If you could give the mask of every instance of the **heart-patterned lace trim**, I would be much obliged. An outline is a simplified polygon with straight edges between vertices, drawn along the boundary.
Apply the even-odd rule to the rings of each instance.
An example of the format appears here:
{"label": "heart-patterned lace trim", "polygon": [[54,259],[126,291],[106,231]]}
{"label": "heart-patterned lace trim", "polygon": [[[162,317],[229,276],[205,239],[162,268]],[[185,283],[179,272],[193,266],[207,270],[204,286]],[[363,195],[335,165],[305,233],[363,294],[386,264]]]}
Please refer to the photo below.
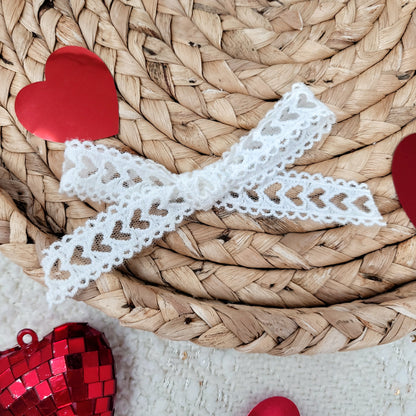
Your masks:
{"label": "heart-patterned lace trim", "polygon": [[45,271],[49,303],[59,303],[113,268],[151,244],[165,233],[172,231],[188,216],[197,210],[207,210],[214,206],[251,215],[273,216],[277,218],[308,219],[325,223],[376,225],[384,225],[367,185],[285,169],[329,132],[335,120],[335,115],[302,84],[294,84],[291,91],[282,98],[257,126],[237,143],[216,162],[202,169],[181,174],[173,174],[161,165],[152,161],[97,144],[72,140],[66,144],[64,170],[60,190],[66,194],[113,204],[107,210],[45,250],[42,265]]}

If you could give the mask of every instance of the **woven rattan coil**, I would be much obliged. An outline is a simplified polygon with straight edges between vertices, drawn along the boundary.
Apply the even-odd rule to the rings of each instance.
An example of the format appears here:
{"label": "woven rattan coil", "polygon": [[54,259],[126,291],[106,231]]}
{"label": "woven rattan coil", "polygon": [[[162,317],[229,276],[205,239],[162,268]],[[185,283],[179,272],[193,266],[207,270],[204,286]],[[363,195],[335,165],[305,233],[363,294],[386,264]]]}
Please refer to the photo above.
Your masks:
{"label": "woven rattan coil", "polygon": [[311,221],[276,220],[214,210],[196,213],[173,232],[111,273],[105,274],[76,297],[120,320],[120,324],[149,331],[174,340],[191,340],[199,345],[281,355],[351,350],[390,342],[416,330],[416,231],[397,200],[391,176],[391,159],[398,142],[416,130],[416,0],[267,1],[263,0],[0,0],[0,117],[1,139],[0,198],[0,252],[20,265],[30,277],[42,282],[41,253],[44,248],[104,209],[104,205],[82,202],[59,192],[64,146],[46,142],[28,133],[18,122],[14,108],[15,96],[24,86],[43,79],[46,60],[53,51],[65,45],[83,46],[99,54],[113,74],[119,96],[120,134],[100,142],[150,158],[178,173],[209,165],[258,122],[294,82],[303,82],[336,113],[337,122],[329,136],[298,160],[297,170],[367,183],[388,226],[327,226]]}

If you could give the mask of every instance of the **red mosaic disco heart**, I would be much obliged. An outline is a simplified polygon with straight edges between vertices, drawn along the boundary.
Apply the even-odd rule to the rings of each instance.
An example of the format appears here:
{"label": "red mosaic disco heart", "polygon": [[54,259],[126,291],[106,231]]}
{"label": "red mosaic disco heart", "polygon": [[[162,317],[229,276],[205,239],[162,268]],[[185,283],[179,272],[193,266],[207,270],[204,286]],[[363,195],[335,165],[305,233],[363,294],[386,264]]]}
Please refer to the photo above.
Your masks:
{"label": "red mosaic disco heart", "polygon": [[248,416],[300,416],[299,410],[294,403],[290,400],[284,397],[280,397],[276,396],[264,400],[254,407]]}
{"label": "red mosaic disco heart", "polygon": [[415,162],[416,158],[416,134],[411,134],[403,139],[399,144],[394,152],[392,164],[392,175],[395,188],[397,195],[402,206],[414,226],[416,226],[416,193],[414,189],[414,179],[416,172],[416,166]]}
{"label": "red mosaic disco heart", "polygon": [[17,117],[26,129],[37,136],[50,141],[61,142],[76,138],[82,140],[94,140],[112,136],[118,133],[119,127],[119,120],[117,95],[113,78],[105,63],[95,54],[84,48],[72,46],[60,48],[49,56],[45,68],[45,77],[46,81],[34,83],[22,89],[16,97],[15,108]]}
{"label": "red mosaic disco heart", "polygon": [[[113,356],[109,344],[103,334],[84,323],[68,323],[56,328],[39,342],[36,333],[29,329],[21,330],[17,337],[19,346],[0,353],[0,416],[113,416],[113,401],[116,390]],[[32,339],[30,343],[24,343],[24,335],[30,335]]]}

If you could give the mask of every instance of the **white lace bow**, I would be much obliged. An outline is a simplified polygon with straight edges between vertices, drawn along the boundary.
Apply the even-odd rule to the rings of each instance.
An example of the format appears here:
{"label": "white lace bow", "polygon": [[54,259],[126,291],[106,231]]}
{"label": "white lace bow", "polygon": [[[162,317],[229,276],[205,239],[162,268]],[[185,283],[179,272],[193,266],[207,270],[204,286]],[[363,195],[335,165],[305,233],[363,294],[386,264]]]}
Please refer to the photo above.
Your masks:
{"label": "white lace bow", "polygon": [[336,117],[324,104],[317,100],[306,86],[299,83],[276,104],[259,124],[237,143],[216,162],[200,170],[174,175],[159,163],[89,142],[74,140],[67,142],[60,190],[69,195],[113,204],[108,209],[45,250],[42,263],[45,273],[49,303],[59,303],[113,268],[140,251],[167,232],[173,231],[184,219],[196,210],[208,210],[213,206],[252,215],[272,216],[277,218],[310,219],[324,223],[384,225],[367,185],[285,169],[330,131]]}

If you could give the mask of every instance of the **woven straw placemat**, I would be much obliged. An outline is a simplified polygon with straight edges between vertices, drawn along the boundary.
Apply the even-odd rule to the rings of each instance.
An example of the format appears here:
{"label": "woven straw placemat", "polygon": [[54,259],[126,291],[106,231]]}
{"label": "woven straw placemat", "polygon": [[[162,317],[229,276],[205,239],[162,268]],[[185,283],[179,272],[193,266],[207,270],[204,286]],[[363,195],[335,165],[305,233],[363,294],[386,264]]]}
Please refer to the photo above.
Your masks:
{"label": "woven straw placemat", "polygon": [[13,103],[18,92],[29,83],[43,80],[45,61],[54,50],[66,45],[84,46],[101,56],[113,74],[119,96],[120,134],[101,143],[145,156],[178,173],[206,166],[218,157],[258,122],[294,82],[303,82],[337,114],[337,123],[329,136],[297,161],[297,170],[367,183],[388,226],[327,226],[311,221],[293,221],[249,216],[217,210],[196,213],[177,229],[112,273],[106,274],[76,297],[120,320],[121,324],[150,331],[174,340],[191,340],[201,345],[280,355],[348,350],[390,342],[416,329],[416,231],[397,200],[391,176],[391,158],[397,144],[416,129],[416,0],[286,1],[246,0],[0,0],[0,124],[1,132],[0,207],[0,251],[22,267],[28,275],[42,282],[43,273],[38,262],[44,248],[106,207],[100,204],[83,202],[58,192],[64,146],[44,141],[28,133],[17,120]]}

